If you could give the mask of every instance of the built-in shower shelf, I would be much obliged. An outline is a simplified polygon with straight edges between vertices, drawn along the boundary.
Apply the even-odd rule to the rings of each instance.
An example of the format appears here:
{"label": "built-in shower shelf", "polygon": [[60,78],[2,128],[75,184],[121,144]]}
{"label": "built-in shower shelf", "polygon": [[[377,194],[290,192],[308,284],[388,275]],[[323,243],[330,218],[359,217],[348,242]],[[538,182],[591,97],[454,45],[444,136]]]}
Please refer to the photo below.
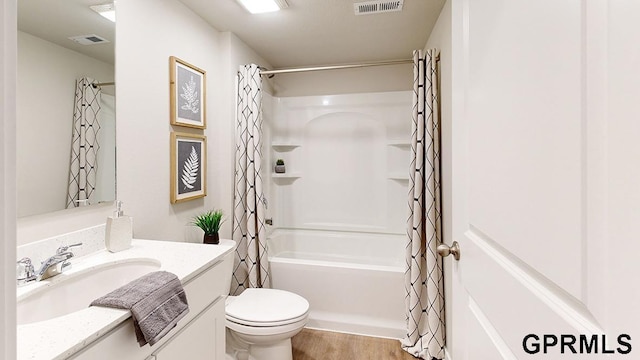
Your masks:
{"label": "built-in shower shelf", "polygon": [[399,173],[390,173],[388,176],[388,178],[394,180],[407,181],[409,180],[409,176],[408,173],[403,173],[397,172]]}
{"label": "built-in shower shelf", "polygon": [[272,143],[271,145],[274,150],[279,151],[290,151],[300,146],[299,144],[289,143]]}
{"label": "built-in shower shelf", "polygon": [[409,148],[411,145],[411,143],[407,141],[403,140],[389,140],[387,143],[387,145],[392,146],[403,148]]}
{"label": "built-in shower shelf", "polygon": [[293,173],[272,173],[272,178],[277,179],[296,179],[301,177],[301,174],[296,172],[291,172]]}

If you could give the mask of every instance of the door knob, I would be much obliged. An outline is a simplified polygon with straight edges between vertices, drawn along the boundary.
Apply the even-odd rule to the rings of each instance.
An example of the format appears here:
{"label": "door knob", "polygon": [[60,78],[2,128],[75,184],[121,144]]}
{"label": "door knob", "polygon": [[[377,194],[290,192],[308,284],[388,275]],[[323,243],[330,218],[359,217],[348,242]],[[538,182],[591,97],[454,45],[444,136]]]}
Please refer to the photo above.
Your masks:
{"label": "door knob", "polygon": [[455,260],[459,260],[460,258],[460,249],[459,245],[457,241],[454,241],[451,246],[446,245],[448,244],[443,243],[438,246],[437,249],[438,254],[442,256],[442,257],[446,257],[450,255],[451,254],[453,254]]}

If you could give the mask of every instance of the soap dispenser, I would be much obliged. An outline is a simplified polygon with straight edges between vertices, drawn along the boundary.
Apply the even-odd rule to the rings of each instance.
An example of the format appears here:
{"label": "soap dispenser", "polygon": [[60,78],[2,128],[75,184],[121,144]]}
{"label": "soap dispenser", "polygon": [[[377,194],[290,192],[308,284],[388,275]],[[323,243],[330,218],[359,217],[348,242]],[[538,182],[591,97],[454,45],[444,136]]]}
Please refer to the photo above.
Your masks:
{"label": "soap dispenser", "polygon": [[106,224],[105,244],[107,249],[111,252],[118,252],[130,248],[133,234],[132,225],[132,217],[123,214],[121,201],[116,201],[116,210],[113,215],[108,217]]}

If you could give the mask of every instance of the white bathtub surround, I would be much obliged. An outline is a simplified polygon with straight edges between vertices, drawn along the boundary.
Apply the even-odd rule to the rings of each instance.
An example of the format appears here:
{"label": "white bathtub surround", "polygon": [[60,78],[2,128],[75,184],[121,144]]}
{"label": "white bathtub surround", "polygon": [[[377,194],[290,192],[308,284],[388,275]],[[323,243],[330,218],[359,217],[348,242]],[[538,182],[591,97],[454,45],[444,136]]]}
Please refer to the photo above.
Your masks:
{"label": "white bathtub surround", "polygon": [[442,270],[442,260],[437,254],[436,248],[441,243],[442,237],[441,218],[439,121],[440,117],[438,109],[439,96],[437,92],[437,66],[438,50],[429,49],[423,57],[422,51],[414,51],[414,98],[412,133],[412,158],[410,172],[410,189],[409,196],[410,214],[407,224],[408,243],[406,247],[406,258],[407,270],[405,275],[407,328],[406,336],[402,340],[403,349],[417,357],[428,359],[444,359],[444,282]]}
{"label": "white bathtub surround", "polygon": [[273,114],[267,124],[272,138],[271,159],[283,158],[287,166],[287,174],[275,174],[271,168],[271,191],[268,197],[275,230],[269,241],[270,268],[274,288],[288,290],[307,298],[311,305],[308,327],[320,329],[400,339],[406,332],[406,321],[404,297],[404,251],[406,244],[406,223],[409,176],[411,121],[411,91],[273,98]]}
{"label": "white bathtub surround", "polygon": [[268,124],[272,134],[271,153],[272,162],[281,157],[285,161],[288,171],[284,174],[275,174],[272,169],[267,169],[273,185],[268,197],[275,227],[280,228],[339,230],[361,232],[404,234],[407,214],[408,170],[410,157],[411,113],[411,91],[300,97],[274,98],[274,114]]}
{"label": "white bathtub surround", "polygon": [[[205,333],[206,341],[202,341],[208,348],[207,352],[217,354],[211,358],[222,360],[224,353],[224,299],[221,295],[226,294],[231,273],[231,262],[222,262],[233,250],[235,243],[224,239],[216,246],[186,243],[143,240],[134,240],[131,249],[116,253],[110,253],[104,249],[85,256],[72,258],[72,268],[64,273],[46,280],[19,288],[17,296],[19,309],[21,301],[40,292],[50,291],[58,285],[81,278],[88,272],[103,273],[107,264],[144,266],[152,270],[164,270],[176,274],[183,284],[189,300],[190,311],[166,337],[153,347],[139,347],[136,341],[130,311],[98,307],[89,307],[43,321],[23,323],[17,327],[18,341],[18,359],[65,359],[71,357],[78,359],[147,359],[151,354],[160,358],[177,358],[176,353],[185,355],[183,336],[194,339],[201,333]],[[75,291],[77,298],[86,295],[79,291]],[[91,291],[89,284],[82,288],[87,292]],[[49,304],[52,308],[60,304],[53,302]],[[205,326],[205,332],[198,326]],[[219,293],[216,298],[212,293]],[[213,343],[212,336],[216,339]]]}
{"label": "white bathtub surround", "polygon": [[267,255],[265,221],[265,206],[262,175],[263,170],[262,147],[262,81],[257,64],[240,66],[237,86],[238,94],[236,115],[237,119],[236,136],[234,206],[234,211],[232,237],[237,243],[236,256],[231,285],[231,295],[239,295],[245,288],[262,287],[270,287],[270,281]]}
{"label": "white bathtub surround", "polygon": [[396,234],[380,234],[332,231],[286,230],[278,229],[269,239],[270,264],[274,288],[292,291],[306,298],[311,305],[307,327],[325,330],[399,339],[406,333],[406,317],[404,313],[404,246],[406,242],[406,235]]}

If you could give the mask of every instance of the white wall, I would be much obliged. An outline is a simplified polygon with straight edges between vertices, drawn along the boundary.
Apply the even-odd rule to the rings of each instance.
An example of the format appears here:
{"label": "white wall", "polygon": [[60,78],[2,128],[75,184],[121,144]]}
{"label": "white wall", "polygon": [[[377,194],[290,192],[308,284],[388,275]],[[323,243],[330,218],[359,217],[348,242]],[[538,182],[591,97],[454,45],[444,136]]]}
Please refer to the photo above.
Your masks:
{"label": "white wall", "polygon": [[[412,90],[412,64],[401,64],[399,65],[379,66],[363,68],[306,72],[287,74],[278,74],[270,80],[274,85],[273,95],[281,97],[302,96],[340,94],[397,91]],[[411,59],[411,53],[407,53],[407,59]]]}
{"label": "white wall", "polygon": [[[425,49],[434,48],[440,49],[440,68],[441,82],[440,86],[441,110],[441,129],[442,193],[442,201],[443,241],[448,244],[452,244],[452,211],[451,207],[452,199],[451,191],[452,177],[451,155],[452,143],[452,64],[452,39],[451,0],[447,0],[426,44]],[[448,326],[446,331],[447,341],[447,347],[451,346],[452,337],[451,324],[451,315],[453,315],[451,305],[451,278],[453,261],[448,257],[444,261],[445,283],[445,292],[446,306],[447,322]]]}
{"label": "white wall", "polygon": [[17,175],[18,217],[44,213],[64,209],[66,204],[73,116],[76,79],[83,76],[88,76],[100,81],[114,81],[114,66],[70,50],[23,32],[18,32],[18,70],[17,97],[17,137],[17,155],[20,160],[17,164]]}
{"label": "white wall", "polygon": [[16,185],[15,181],[16,161],[15,153],[16,115],[16,94],[15,90],[16,80],[17,25],[15,0],[0,0],[0,145],[0,205],[0,268],[0,342],[0,359],[10,360],[16,358],[16,299],[15,295],[16,227],[15,221],[16,213]]}
{"label": "white wall", "polygon": [[[266,68],[272,68],[271,64],[259,55],[238,38],[235,34],[228,32],[222,33],[223,40],[227,45],[229,49],[228,55],[229,67],[228,75],[232,76],[232,80],[235,84],[235,76],[240,65],[253,63]],[[271,93],[273,92],[271,81],[267,80],[263,76],[263,87],[266,92]],[[233,95],[234,101],[232,105],[233,109],[235,109],[235,92]]]}
{"label": "white wall", "polygon": [[[213,194],[216,188],[222,186],[220,173],[212,166],[207,167],[209,197],[172,205],[170,201],[170,132],[175,131],[207,135],[209,145],[208,154],[209,160],[221,155],[211,148],[220,139],[228,135],[217,131],[218,124],[223,121],[223,75],[222,47],[220,34],[180,2],[173,0],[143,0],[119,3],[116,60],[116,85],[119,99],[116,110],[118,122],[117,130],[118,198],[124,202],[124,211],[134,218],[134,235],[139,238],[185,241],[190,235],[190,221],[194,214],[205,209],[225,206]],[[207,78],[206,89],[207,130],[203,131],[171,126],[169,122],[169,56],[175,56],[206,71]]]}
{"label": "white wall", "polygon": [[[233,187],[234,99],[234,77],[239,63],[252,62],[264,62],[232,34],[219,33],[181,3],[174,0],[153,1],[147,0],[119,4],[117,37],[116,70],[118,98],[117,114],[118,162],[118,196],[125,204],[125,209],[134,219],[135,237],[184,241],[201,241],[199,233],[194,233],[189,223],[195,214],[206,209],[219,208],[225,212],[227,220],[221,231],[221,237],[230,238],[233,206]],[[169,138],[172,128],[169,123],[169,58],[172,54],[207,71],[207,128],[204,132],[208,141],[208,194],[205,198],[173,205],[169,201]],[[174,131],[203,133],[174,126]]]}

